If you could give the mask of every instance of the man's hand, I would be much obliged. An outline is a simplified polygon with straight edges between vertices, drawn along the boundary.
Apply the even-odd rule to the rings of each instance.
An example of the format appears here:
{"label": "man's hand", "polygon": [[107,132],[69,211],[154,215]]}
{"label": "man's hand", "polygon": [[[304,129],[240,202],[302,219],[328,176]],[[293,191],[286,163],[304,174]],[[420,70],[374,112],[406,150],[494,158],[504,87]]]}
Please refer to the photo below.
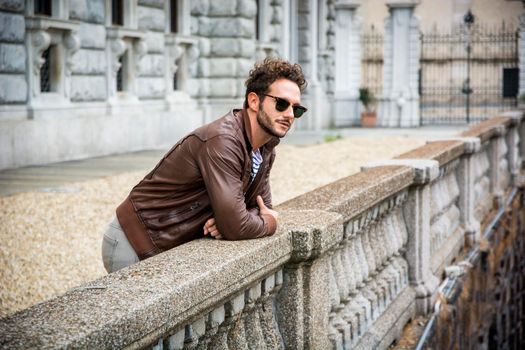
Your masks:
{"label": "man's hand", "polygon": [[278,216],[278,212],[267,207],[266,206],[261,196],[259,194],[257,197],[257,203],[259,207],[260,213],[261,214],[268,214],[274,217],[274,218],[277,223]]}
{"label": "man's hand", "polygon": [[215,219],[213,218],[211,218],[207,220],[203,228],[204,230],[204,235],[210,234],[209,235],[216,239],[223,239],[223,237],[218,230],[215,223]]}

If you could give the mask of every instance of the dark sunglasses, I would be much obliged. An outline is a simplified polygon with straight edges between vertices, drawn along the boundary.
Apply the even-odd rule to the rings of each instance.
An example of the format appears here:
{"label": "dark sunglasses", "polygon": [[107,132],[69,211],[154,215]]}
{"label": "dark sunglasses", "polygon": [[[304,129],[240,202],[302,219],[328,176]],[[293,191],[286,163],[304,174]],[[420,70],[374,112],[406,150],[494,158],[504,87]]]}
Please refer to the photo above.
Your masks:
{"label": "dark sunglasses", "polygon": [[[282,112],[289,108],[291,104],[289,101],[283,98],[278,97],[267,94],[262,95],[267,96],[275,99],[276,103],[275,107],[277,111]],[[304,107],[299,105],[292,105],[293,113],[295,118],[300,118],[307,110],[308,109]]]}

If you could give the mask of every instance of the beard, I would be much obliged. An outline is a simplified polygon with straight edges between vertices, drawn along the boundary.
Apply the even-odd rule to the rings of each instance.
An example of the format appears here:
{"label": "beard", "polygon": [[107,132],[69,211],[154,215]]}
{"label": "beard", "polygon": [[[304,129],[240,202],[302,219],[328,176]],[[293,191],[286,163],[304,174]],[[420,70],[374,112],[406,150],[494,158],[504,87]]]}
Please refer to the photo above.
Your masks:
{"label": "beard", "polygon": [[260,105],[259,108],[257,115],[257,121],[259,125],[264,131],[270,135],[280,138],[283,138],[286,134],[288,130],[287,130],[283,132],[278,131],[272,124],[273,124],[271,118],[262,109]]}

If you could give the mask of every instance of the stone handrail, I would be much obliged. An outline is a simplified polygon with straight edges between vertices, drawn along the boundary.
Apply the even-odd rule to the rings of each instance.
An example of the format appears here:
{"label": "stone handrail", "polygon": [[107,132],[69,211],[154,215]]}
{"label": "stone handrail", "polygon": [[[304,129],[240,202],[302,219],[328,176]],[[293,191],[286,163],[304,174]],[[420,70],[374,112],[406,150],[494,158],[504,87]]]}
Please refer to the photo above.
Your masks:
{"label": "stone handrail", "polygon": [[454,139],[432,142],[391,160],[369,164],[358,173],[307,193],[280,205],[280,224],[275,236],[256,240],[231,242],[206,239],[194,241],[74,289],[62,295],[0,320],[0,347],[5,348],[55,348],[264,349],[386,348],[398,337],[407,321],[417,315],[430,312],[445,267],[452,263],[464,248],[480,240],[480,231],[494,209],[501,205],[504,192],[523,181],[521,174],[525,152],[525,124],[522,112],[514,112],[476,125]]}

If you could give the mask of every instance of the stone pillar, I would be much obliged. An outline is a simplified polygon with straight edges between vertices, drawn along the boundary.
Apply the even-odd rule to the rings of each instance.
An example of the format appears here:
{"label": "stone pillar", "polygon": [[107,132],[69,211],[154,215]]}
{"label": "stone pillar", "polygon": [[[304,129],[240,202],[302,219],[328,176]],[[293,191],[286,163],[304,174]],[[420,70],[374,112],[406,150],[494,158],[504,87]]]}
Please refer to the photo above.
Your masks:
{"label": "stone pillar", "polygon": [[433,275],[431,268],[430,235],[430,206],[432,198],[431,193],[430,183],[439,177],[439,164],[436,160],[416,159],[394,159],[383,161],[373,162],[363,167],[365,169],[380,166],[397,166],[402,165],[412,167],[415,173],[414,181],[414,185],[410,188],[408,200],[403,209],[408,232],[408,238],[406,258],[409,266],[409,278],[410,284],[414,287],[416,294],[416,309],[418,314],[424,315],[429,313],[434,302],[439,283],[439,279]]}
{"label": "stone pillar", "polygon": [[[519,96],[525,95],[525,14],[520,15],[519,42],[518,40],[519,60],[519,70],[520,74],[519,87]],[[520,105],[525,105],[525,103],[519,99]]]}
{"label": "stone pillar", "polygon": [[308,86],[305,93],[302,98],[303,104],[309,108],[308,117],[295,124],[295,128],[306,130],[317,130],[330,127],[329,122],[330,106],[328,103],[327,97],[318,76],[318,21],[317,0],[298,1],[298,62],[302,67],[308,82]]}
{"label": "stone pillar", "polygon": [[342,0],[336,2],[335,41],[335,83],[334,100],[335,98],[334,124],[338,127],[354,125],[359,125],[359,112],[358,91],[360,83],[361,57],[361,47],[360,42],[361,24],[356,15],[356,11],[360,4],[359,0]]}
{"label": "stone pillar", "polygon": [[[330,283],[330,275],[331,253],[343,238],[344,230],[342,218],[339,214],[323,211],[305,210],[281,212],[280,219],[280,227],[289,228],[293,249],[292,256],[289,262],[285,267],[283,285],[277,297],[277,316],[286,349],[331,349],[327,326],[329,322],[330,306],[330,295],[337,286]],[[301,217],[301,221],[297,222],[294,218]]]}
{"label": "stone pillar", "polygon": [[420,0],[387,0],[386,4],[389,8],[390,15],[385,24],[384,69],[384,86],[379,108],[378,122],[380,126],[399,127],[414,127],[420,125],[418,84],[418,76],[420,52],[419,31],[419,21],[414,15],[414,8],[419,4]]}
{"label": "stone pillar", "polygon": [[509,111],[501,114],[501,116],[511,118],[511,122],[507,133],[506,140],[508,152],[508,161],[511,180],[510,186],[519,186],[523,180],[520,174],[522,167],[523,158],[525,149],[525,113],[522,111]]}

